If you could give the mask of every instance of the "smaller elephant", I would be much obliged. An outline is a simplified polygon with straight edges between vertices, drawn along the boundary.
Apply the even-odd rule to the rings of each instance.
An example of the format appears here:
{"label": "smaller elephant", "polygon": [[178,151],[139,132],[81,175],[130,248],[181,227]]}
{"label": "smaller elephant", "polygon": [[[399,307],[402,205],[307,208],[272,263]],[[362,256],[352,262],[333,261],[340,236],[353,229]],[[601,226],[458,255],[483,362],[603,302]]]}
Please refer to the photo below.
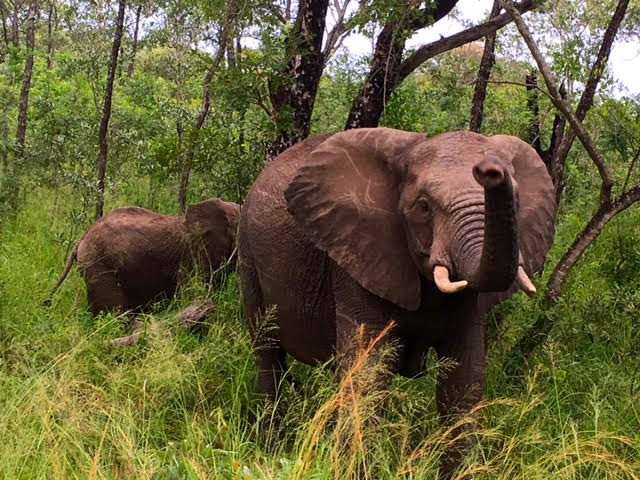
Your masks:
{"label": "smaller elephant", "polygon": [[240,209],[238,204],[217,199],[211,199],[189,206],[184,216],[174,216],[162,215],[146,209],[137,207],[118,208],[92,224],[73,248],[59,280],[51,292],[48,303],[67,276],[75,260],[86,283],[89,309],[94,316],[103,311],[139,311],[153,301],[165,297],[172,297],[175,293],[181,273],[197,270],[208,279],[234,252]]}

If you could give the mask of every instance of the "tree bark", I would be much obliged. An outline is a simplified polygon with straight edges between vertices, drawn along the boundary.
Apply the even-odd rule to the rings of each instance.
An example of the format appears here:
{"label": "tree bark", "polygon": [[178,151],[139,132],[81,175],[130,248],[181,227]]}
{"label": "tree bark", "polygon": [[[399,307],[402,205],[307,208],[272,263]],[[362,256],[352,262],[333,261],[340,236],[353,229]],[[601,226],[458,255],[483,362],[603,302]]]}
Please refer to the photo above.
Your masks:
{"label": "tree bark", "polygon": [[127,78],[131,78],[134,72],[135,59],[137,51],[140,20],[142,8],[142,4],[139,4],[136,10],[135,24],[133,37],[132,42],[131,52],[129,64],[127,70]]}
{"label": "tree bark", "polygon": [[[542,55],[528,27],[523,20],[520,14],[511,1],[512,0],[500,0],[503,6],[512,17],[521,35],[535,60],[547,86],[551,100],[556,107],[565,117],[569,123],[597,168],[602,179],[600,197],[600,201],[604,203],[610,200],[610,196],[613,185],[613,178],[604,160],[595,146],[593,141],[581,122],[568,104],[564,101],[554,80],[553,75],[548,64]],[[621,2],[628,2],[628,0],[621,0]]]}
{"label": "tree bark", "polygon": [[[470,131],[480,133],[483,119],[484,103],[486,96],[487,87],[491,72],[495,63],[495,55],[496,31],[488,34],[485,39],[485,43],[483,53],[478,72],[477,79],[475,85],[470,117]],[[501,8],[498,0],[494,0],[490,15],[490,19],[499,15]]]}
{"label": "tree bark", "polygon": [[276,138],[269,148],[268,159],[273,158],[289,147],[308,136],[310,129],[311,116],[321,75],[324,67],[324,56],[322,52],[322,43],[329,0],[300,0],[297,15],[291,33],[285,41],[287,60],[287,65],[283,72],[269,79],[269,92],[271,103],[274,108],[277,133]]}
{"label": "tree bark", "polygon": [[23,159],[26,139],[26,134],[28,118],[29,94],[30,92],[34,61],[35,33],[35,22],[38,9],[38,4],[37,0],[31,0],[29,5],[28,16],[26,26],[26,36],[25,40],[26,46],[26,54],[23,79],[21,89],[20,99],[18,109],[18,115],[16,135],[16,162],[20,163]]}
{"label": "tree bark", "polygon": [[529,142],[535,149],[537,153],[541,156],[542,152],[540,133],[541,135],[539,105],[539,94],[538,89],[537,74],[535,70],[532,70],[525,78],[525,84],[527,92],[527,110],[529,114],[529,124],[528,126]]}
{"label": "tree bark", "polygon": [[378,36],[369,72],[361,90],[354,100],[346,124],[345,129],[377,126],[385,105],[401,79],[400,70],[406,41],[412,33],[438,21],[451,11],[458,0],[440,0],[431,8],[422,10],[417,16],[408,7],[401,21],[397,23],[393,22],[387,23]]}
{"label": "tree bark", "polygon": [[107,165],[108,143],[108,129],[111,112],[113,89],[118,62],[118,57],[122,38],[125,12],[126,4],[126,0],[119,0],[118,6],[118,10],[112,47],[110,63],[106,82],[103,109],[103,113],[99,129],[99,133],[98,137],[99,147],[97,181],[96,219],[100,218],[103,214],[104,202],[105,178]]}

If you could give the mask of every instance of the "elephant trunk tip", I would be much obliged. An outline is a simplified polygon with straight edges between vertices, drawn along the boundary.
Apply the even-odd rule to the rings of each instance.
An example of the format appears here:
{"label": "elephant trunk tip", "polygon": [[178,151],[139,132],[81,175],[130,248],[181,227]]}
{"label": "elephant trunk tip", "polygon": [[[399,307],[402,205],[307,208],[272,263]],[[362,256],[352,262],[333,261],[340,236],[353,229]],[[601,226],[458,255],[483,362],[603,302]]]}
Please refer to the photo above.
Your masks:
{"label": "elephant trunk tip", "polygon": [[506,175],[505,170],[506,168],[500,160],[494,157],[487,157],[479,162],[473,167],[472,172],[475,179],[478,183],[486,189],[492,189],[505,183]]}

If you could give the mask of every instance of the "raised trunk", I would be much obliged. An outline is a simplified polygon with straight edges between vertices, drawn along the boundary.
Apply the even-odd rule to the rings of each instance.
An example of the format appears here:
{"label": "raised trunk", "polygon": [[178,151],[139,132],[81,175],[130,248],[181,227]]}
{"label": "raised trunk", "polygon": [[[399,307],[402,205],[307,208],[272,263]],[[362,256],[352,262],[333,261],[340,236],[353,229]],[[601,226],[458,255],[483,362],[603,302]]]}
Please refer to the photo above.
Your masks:
{"label": "raised trunk", "polygon": [[[517,235],[517,219],[512,181],[507,169],[498,160],[486,159],[474,167],[474,175],[479,184],[484,187],[484,216],[479,215],[482,209],[477,203],[469,208],[476,209],[468,217],[459,223],[465,226],[467,230],[476,234],[459,235],[463,240],[460,249],[461,264],[457,266],[461,276],[468,281],[470,287],[483,292],[507,290],[515,280],[519,258]],[[483,225],[482,229],[478,229],[478,224]]]}

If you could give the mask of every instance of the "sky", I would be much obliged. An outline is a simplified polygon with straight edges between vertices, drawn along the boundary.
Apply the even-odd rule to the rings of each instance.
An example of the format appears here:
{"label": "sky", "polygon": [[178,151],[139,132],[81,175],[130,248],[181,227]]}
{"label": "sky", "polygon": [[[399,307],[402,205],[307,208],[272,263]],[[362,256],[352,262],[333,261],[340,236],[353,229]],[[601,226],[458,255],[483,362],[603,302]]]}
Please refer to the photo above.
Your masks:
{"label": "sky", "polygon": [[[624,95],[628,93],[632,95],[640,95],[640,42],[615,42],[609,60],[610,66],[617,81],[621,83],[619,94]],[[432,26],[421,30],[408,41],[407,46],[412,47],[435,41],[442,36],[447,37],[464,29],[461,23],[447,16]],[[457,8],[463,18],[474,23],[479,23],[486,19],[493,3],[492,0],[459,0]],[[343,42],[345,47],[355,54],[361,54],[369,53],[372,47],[369,40],[360,35],[352,35]]]}

